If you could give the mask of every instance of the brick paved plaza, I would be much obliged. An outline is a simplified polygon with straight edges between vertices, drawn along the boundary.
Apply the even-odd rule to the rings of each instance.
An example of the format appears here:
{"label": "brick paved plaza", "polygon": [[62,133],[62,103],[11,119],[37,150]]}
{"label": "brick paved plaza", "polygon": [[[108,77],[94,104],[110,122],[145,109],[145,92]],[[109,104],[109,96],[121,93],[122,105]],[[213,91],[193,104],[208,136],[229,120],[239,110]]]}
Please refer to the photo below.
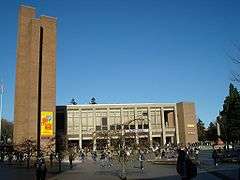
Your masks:
{"label": "brick paved plaza", "polygon": [[[57,163],[53,169],[49,168],[48,175],[48,179],[53,180],[60,180],[69,179],[73,180],[82,179],[93,180],[97,179],[110,180],[120,179],[121,169],[119,166],[118,162],[114,161],[113,166],[109,167],[101,167],[101,163],[98,159],[96,163],[89,156],[83,163],[78,160],[74,160],[74,166],[72,170],[69,169],[67,161],[63,162],[63,173],[57,173]],[[142,173],[139,167],[139,163],[136,159],[128,162],[126,171],[127,179],[180,179],[176,171],[175,165],[161,165],[155,164],[151,162],[145,162],[145,167]],[[239,166],[236,164],[220,164],[217,167],[213,166],[213,162],[211,158],[211,152],[201,152],[200,157],[201,164],[198,168],[198,176],[194,179],[228,179],[230,180],[239,178]],[[18,180],[31,179],[35,179],[35,170],[31,169],[8,167],[5,166],[0,168],[0,175],[1,179]]]}

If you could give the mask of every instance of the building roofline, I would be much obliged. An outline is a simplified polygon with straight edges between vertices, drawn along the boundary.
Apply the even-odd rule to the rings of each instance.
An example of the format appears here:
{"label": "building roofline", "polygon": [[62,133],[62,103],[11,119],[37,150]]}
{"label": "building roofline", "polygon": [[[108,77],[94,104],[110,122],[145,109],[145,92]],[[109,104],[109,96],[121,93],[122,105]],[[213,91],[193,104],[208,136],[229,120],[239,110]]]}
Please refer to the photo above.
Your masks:
{"label": "building roofline", "polygon": [[40,18],[43,17],[51,19],[57,20],[57,17],[45,15],[41,15]]}
{"label": "building roofline", "polygon": [[174,106],[177,104],[175,103],[112,103],[112,104],[111,103],[107,104],[78,104],[76,105],[68,104],[64,106],[71,107],[94,107],[109,106],[148,106],[148,105],[152,106],[156,105],[154,106]]}
{"label": "building roofline", "polygon": [[32,6],[24,5],[20,5],[20,7],[30,8],[35,10],[36,8]]}

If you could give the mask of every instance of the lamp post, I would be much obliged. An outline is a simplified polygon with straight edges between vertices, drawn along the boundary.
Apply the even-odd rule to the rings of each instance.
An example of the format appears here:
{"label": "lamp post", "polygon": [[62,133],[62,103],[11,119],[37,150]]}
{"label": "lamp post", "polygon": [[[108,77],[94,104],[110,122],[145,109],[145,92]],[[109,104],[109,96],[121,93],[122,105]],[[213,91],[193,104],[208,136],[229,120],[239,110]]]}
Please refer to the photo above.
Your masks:
{"label": "lamp post", "polygon": [[37,123],[37,155],[38,159],[40,157],[41,145],[41,114],[41,106],[42,90],[42,58],[43,42],[43,29],[44,28],[40,27],[40,36],[39,53],[39,61],[38,78],[38,106]]}

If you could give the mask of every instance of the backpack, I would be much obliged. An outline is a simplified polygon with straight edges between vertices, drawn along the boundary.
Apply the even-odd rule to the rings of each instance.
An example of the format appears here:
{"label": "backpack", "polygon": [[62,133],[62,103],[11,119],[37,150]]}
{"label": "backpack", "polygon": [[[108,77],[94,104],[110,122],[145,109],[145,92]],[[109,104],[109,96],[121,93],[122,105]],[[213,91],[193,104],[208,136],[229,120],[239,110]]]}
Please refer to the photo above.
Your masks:
{"label": "backpack", "polygon": [[191,159],[188,159],[187,162],[188,175],[191,179],[192,178],[197,176],[197,165],[194,163],[193,163]]}

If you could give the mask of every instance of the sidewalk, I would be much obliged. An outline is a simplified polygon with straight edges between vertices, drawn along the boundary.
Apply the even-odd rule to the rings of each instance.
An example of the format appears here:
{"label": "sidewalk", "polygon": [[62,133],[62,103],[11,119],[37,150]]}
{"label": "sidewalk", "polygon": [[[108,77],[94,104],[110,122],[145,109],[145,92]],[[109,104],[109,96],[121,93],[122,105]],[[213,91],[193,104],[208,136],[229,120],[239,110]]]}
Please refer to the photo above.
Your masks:
{"label": "sidewalk", "polygon": [[212,154],[211,151],[201,151],[199,155],[200,162],[200,170],[202,171],[206,171],[211,174],[222,179],[231,180],[240,179],[239,174],[239,165],[235,163],[218,163],[218,166],[215,166],[212,158]]}
{"label": "sidewalk", "polygon": [[[51,180],[58,180],[69,179],[73,180],[77,179],[90,180],[102,180],[100,179],[107,180],[120,180],[119,176],[121,173],[121,169],[117,163],[114,163],[114,166],[107,168],[109,167],[101,168],[99,162],[88,161],[82,162],[84,163],[74,162],[75,166],[73,170],[70,170],[57,175],[57,176],[51,178]],[[153,179],[155,180],[160,179],[175,180],[181,179],[178,175],[175,168],[175,165],[158,165],[148,162],[150,163],[145,163],[145,166],[143,172],[139,169],[139,165],[137,161],[133,162],[129,162],[133,164],[126,169],[127,178],[131,180],[148,179]],[[198,176],[194,179],[207,179],[217,180],[221,179],[207,172],[207,171],[198,169],[200,170],[199,171]]]}

